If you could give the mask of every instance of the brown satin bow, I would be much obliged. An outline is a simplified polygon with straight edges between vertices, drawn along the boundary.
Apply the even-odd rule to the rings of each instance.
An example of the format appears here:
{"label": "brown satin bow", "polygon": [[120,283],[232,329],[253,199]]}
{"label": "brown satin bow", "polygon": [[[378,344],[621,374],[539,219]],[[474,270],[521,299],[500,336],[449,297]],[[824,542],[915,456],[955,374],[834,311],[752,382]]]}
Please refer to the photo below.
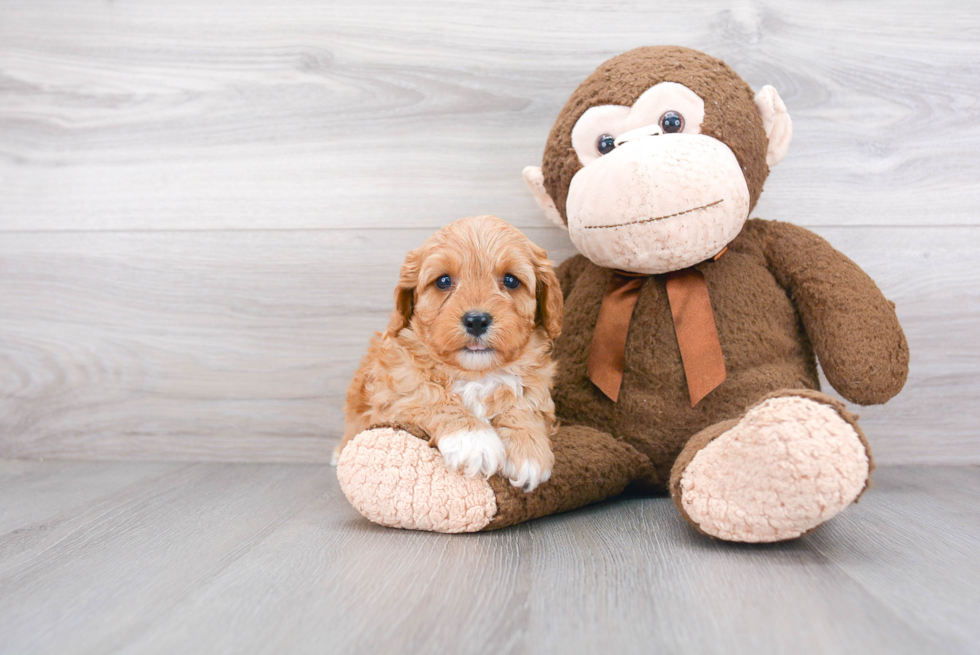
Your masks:
{"label": "brown satin bow", "polygon": [[[726,379],[727,374],[708,293],[707,285],[701,272],[692,267],[665,274],[665,284],[688,387],[692,407]],[[619,271],[614,271],[602,301],[589,355],[588,368],[589,377],[606,396],[616,403],[621,388],[624,366],[626,341],[632,314],[641,289],[648,276]],[[727,248],[713,258],[717,260]]]}

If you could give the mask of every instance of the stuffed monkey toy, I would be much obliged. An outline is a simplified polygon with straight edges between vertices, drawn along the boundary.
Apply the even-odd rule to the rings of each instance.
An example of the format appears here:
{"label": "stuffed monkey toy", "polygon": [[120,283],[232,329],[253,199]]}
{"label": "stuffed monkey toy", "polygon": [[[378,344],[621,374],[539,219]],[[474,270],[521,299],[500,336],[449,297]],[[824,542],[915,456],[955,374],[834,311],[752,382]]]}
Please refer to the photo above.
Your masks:
{"label": "stuffed monkey toy", "polygon": [[788,223],[749,218],[769,171],[786,153],[793,129],[785,105],[773,87],[765,86],[757,94],[726,64],[701,52],[679,47],[644,47],[606,61],[575,90],[555,121],[545,148],[542,167],[526,167],[524,178],[549,219],[567,230],[579,253],[556,269],[564,297],[563,328],[552,355],[558,362],[554,398],[561,427],[552,442],[555,462],[551,479],[527,494],[498,476],[471,479],[448,471],[426,440],[390,426],[367,430],[350,442],[340,457],[338,476],[349,501],[368,519],[387,526],[448,532],[496,529],[613,497],[628,489],[669,493],[682,517],[701,533],[733,542],[771,542],[795,538],[814,529],[857,500],[867,486],[873,465],[870,449],[854,415],[819,389],[817,359],[833,387],[847,400],[862,405],[883,403],[902,390],[908,372],[909,350],[893,307],[865,272],[815,234]]}

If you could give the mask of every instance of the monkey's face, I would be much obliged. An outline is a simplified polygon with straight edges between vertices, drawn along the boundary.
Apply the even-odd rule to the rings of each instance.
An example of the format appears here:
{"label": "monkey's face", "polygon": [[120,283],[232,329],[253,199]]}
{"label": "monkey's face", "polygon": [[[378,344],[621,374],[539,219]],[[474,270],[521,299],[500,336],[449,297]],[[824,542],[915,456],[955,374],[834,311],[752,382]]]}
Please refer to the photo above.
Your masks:
{"label": "monkey's face", "polygon": [[722,141],[700,133],[704,114],[704,101],[686,86],[667,81],[646,90],[632,106],[604,105],[589,108],[572,128],[572,144],[582,166],[570,182],[565,208],[569,233],[577,248],[597,265],[647,274],[656,274],[688,267],[716,254],[739,233],[749,213],[749,191],[735,154]]}
{"label": "monkey's face", "polygon": [[705,54],[683,48],[667,46],[636,49],[606,62],[574,92],[554,124],[545,152],[543,168],[527,167],[524,177],[549,219],[567,229],[577,249],[599,266],[655,275],[681,269],[713,257],[738,235],[760,193],[769,168],[781,159],[791,139],[791,121],[776,91],[767,85],[754,97],[749,86],[724,63]]}

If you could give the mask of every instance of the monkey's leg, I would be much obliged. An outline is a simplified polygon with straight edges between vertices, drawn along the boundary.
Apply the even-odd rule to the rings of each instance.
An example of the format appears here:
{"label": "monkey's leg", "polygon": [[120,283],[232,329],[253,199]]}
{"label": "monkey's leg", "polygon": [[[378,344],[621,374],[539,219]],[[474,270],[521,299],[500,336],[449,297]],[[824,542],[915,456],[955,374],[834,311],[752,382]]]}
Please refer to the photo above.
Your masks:
{"label": "monkey's leg", "polygon": [[772,542],[795,538],[811,531],[857,500],[868,484],[873,465],[869,447],[855,419],[840,402],[816,391],[789,390],[773,393],[748,410],[741,418],[711,426],[692,437],[674,464],[670,482],[671,495],[683,516],[700,532],[726,540],[744,542]]}
{"label": "monkey's leg", "polygon": [[652,474],[648,458],[605,433],[579,426],[562,427],[553,440],[555,463],[551,479],[527,494],[496,474],[489,479],[466,477],[446,470],[441,453],[425,441],[405,431],[393,428],[377,428],[360,433],[344,448],[339,460],[337,472],[341,487],[351,504],[370,521],[390,527],[453,533],[498,529],[536,518],[573,509],[620,494],[631,481]]}

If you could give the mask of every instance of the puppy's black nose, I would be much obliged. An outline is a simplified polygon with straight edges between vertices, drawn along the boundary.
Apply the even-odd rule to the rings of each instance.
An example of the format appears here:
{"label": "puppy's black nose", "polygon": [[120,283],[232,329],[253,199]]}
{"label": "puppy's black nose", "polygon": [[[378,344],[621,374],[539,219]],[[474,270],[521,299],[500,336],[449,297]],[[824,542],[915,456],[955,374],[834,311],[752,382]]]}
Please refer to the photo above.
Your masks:
{"label": "puppy's black nose", "polygon": [[476,337],[480,336],[486,332],[492,321],[491,315],[487,313],[469,312],[463,316],[463,323],[468,333]]}

